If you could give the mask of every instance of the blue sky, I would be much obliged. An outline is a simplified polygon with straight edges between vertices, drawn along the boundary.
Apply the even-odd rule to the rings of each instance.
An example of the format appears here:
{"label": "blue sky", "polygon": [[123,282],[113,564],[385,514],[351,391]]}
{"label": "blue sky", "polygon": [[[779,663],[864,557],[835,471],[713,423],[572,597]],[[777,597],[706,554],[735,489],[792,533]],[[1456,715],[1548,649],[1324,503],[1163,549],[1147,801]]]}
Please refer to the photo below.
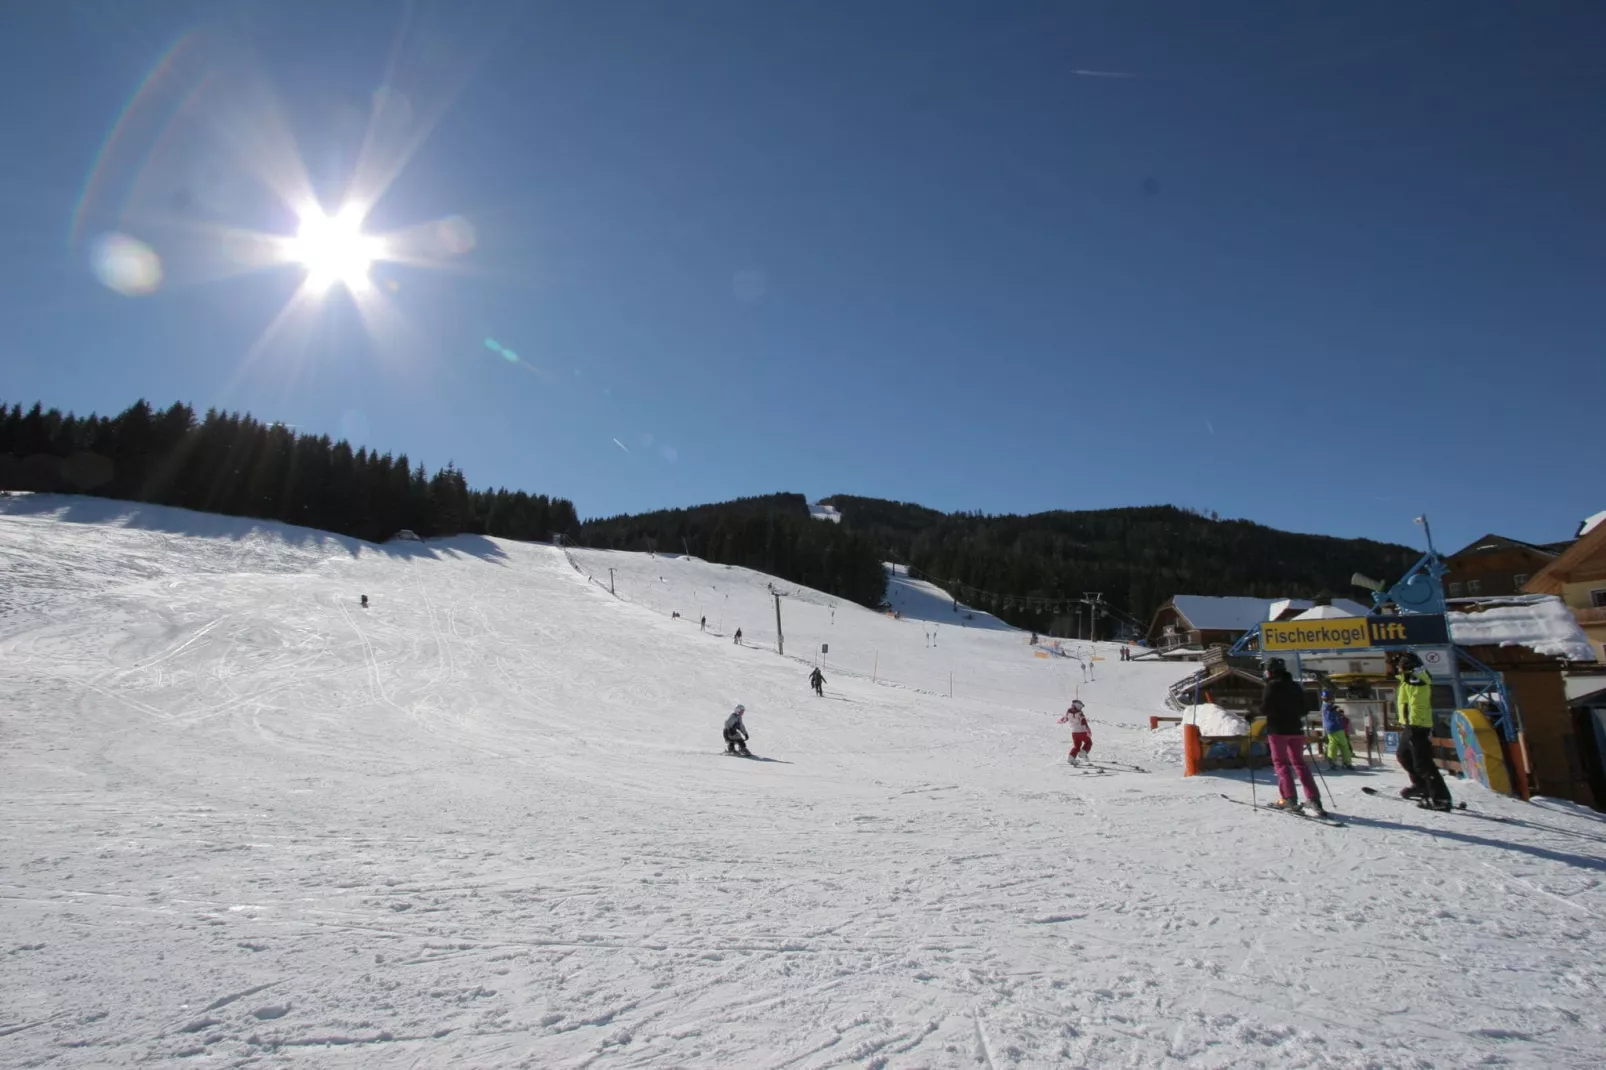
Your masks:
{"label": "blue sky", "polygon": [[[1561,539],[1606,501],[1599,446],[1606,344],[1606,10],[1593,3],[810,3],[107,3],[78,1],[13,11],[0,42],[0,144],[0,398],[113,412],[137,397],[242,410],[468,472],[471,483],[567,495],[585,517],[780,490],[859,493],[997,513],[1173,502],[1298,530],[1415,542],[1411,518],[1426,510],[1442,543],[1458,545],[1490,529],[1529,540]],[[332,212],[349,192],[371,200],[370,233],[405,232],[409,263],[376,262],[361,301],[340,286],[310,298],[297,263],[249,271],[255,234],[294,233],[293,174]],[[155,288],[95,269],[106,233],[143,242],[164,269]]]}

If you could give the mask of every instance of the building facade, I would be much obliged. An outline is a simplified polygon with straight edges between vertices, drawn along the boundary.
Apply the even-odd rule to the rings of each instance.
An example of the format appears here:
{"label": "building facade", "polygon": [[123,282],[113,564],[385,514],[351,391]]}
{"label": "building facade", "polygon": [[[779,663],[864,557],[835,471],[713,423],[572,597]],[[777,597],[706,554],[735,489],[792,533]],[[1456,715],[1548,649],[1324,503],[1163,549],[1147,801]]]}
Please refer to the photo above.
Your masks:
{"label": "building facade", "polygon": [[1561,556],[1557,544],[1545,545],[1531,544],[1493,534],[1487,534],[1445,559],[1449,571],[1444,580],[1447,597],[1451,599],[1505,596],[1521,593],[1528,581]]}

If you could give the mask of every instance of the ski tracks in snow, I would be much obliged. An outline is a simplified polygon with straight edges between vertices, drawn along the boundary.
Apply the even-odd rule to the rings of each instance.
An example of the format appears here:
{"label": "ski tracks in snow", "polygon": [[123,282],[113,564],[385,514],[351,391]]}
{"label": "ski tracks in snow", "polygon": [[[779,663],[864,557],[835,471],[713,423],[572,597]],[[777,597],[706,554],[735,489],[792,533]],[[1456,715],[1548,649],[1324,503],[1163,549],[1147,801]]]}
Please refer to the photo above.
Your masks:
{"label": "ski tracks in snow", "polygon": [[[3,1059],[29,1065],[208,1062],[304,1065],[899,1067],[1244,1067],[1595,1066],[1603,1033],[1598,825],[1561,811],[1544,815],[1555,828],[1501,826],[1499,842],[1462,817],[1402,814],[1342,794],[1347,830],[1253,820],[1213,798],[1224,780],[1183,781],[1143,727],[1165,670],[1110,662],[1085,686],[1103,755],[1153,770],[1070,776],[1045,716],[1062,707],[1065,680],[1008,631],[942,631],[941,652],[926,647],[921,626],[799,595],[786,601],[788,651],[829,641],[847,671],[825,668],[834,703],[812,700],[798,662],[703,633],[658,611],[724,610],[730,628],[774,612],[764,578],[699,562],[611,555],[638,606],[577,579],[558,550],[500,542],[494,561],[443,543],[397,553],[266,529],[220,539],[0,515],[0,548],[21,597],[0,608],[0,665],[11,693],[0,711],[0,967]],[[784,764],[716,760],[719,721],[735,700],[747,703],[755,747]],[[958,698],[932,686],[953,656]]]}

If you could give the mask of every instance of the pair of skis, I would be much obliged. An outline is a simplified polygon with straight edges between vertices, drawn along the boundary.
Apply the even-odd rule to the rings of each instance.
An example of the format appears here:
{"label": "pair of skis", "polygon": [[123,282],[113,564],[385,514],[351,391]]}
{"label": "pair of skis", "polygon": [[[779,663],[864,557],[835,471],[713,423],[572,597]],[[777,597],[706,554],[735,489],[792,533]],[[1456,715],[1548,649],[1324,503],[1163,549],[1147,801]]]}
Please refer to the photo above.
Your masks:
{"label": "pair of skis", "polygon": [[1091,769],[1107,773],[1129,772],[1148,773],[1147,769],[1134,764],[1102,759],[1088,759],[1084,761],[1070,761],[1066,763],[1069,767],[1079,769]]}
{"label": "pair of skis", "polygon": [[1269,814],[1286,814],[1298,817],[1308,821],[1321,823],[1331,827],[1342,828],[1347,827],[1346,823],[1328,814],[1319,815],[1310,813],[1300,808],[1278,808],[1234,798],[1223,793],[1221,797],[1230,802],[1251,807],[1255,810]]}
{"label": "pair of skis", "polygon": [[[1372,787],[1363,787],[1362,792],[1373,797],[1394,799],[1404,803],[1417,804],[1417,800],[1412,798],[1384,792]],[[1452,811],[1441,811],[1444,812],[1466,812],[1466,802],[1455,803]],[[1432,809],[1427,807],[1417,807],[1423,809]]]}

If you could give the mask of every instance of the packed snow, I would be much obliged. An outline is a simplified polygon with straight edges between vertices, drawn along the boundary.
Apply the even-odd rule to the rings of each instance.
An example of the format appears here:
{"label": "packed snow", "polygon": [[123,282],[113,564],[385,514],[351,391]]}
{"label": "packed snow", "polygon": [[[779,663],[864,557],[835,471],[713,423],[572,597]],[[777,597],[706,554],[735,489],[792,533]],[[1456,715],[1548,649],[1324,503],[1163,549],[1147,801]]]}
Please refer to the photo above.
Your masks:
{"label": "packed snow", "polygon": [[[477,537],[377,546],[297,528],[83,498],[0,499],[0,738],[0,1065],[17,1066],[185,1065],[563,1067],[1595,1067],[1605,1042],[1606,822],[1581,808],[1524,804],[1457,784],[1474,813],[1438,816],[1358,790],[1404,784],[1392,767],[1327,777],[1348,829],[1250,811],[1244,774],[1181,778],[1177,730],[1147,731],[1178,666],[1120,662],[1104,643],[1075,658],[1040,657],[1021,632],[961,621],[932,593],[899,619],[751,572],[690,559],[560,549]],[[1087,702],[1099,768],[1069,768],[1060,712],[1074,695]],[[733,703],[744,702],[756,760],[723,756],[718,728]],[[807,691],[806,671],[818,660],[827,680],[823,699]]]}
{"label": "packed snow", "polygon": [[1580,538],[1588,534],[1601,524],[1606,521],[1606,509],[1586,518],[1581,523],[1577,533],[1576,537]]}
{"label": "packed snow", "polygon": [[1463,646],[1525,646],[1540,654],[1572,661],[1595,661],[1594,650],[1573,613],[1560,598],[1549,595],[1520,595],[1480,601],[1468,599],[1450,603],[1447,617],[1453,641]]}
{"label": "packed snow", "polygon": [[1242,715],[1210,703],[1203,703],[1183,708],[1182,723],[1196,725],[1203,736],[1216,737],[1247,736],[1249,732],[1249,723]]}

